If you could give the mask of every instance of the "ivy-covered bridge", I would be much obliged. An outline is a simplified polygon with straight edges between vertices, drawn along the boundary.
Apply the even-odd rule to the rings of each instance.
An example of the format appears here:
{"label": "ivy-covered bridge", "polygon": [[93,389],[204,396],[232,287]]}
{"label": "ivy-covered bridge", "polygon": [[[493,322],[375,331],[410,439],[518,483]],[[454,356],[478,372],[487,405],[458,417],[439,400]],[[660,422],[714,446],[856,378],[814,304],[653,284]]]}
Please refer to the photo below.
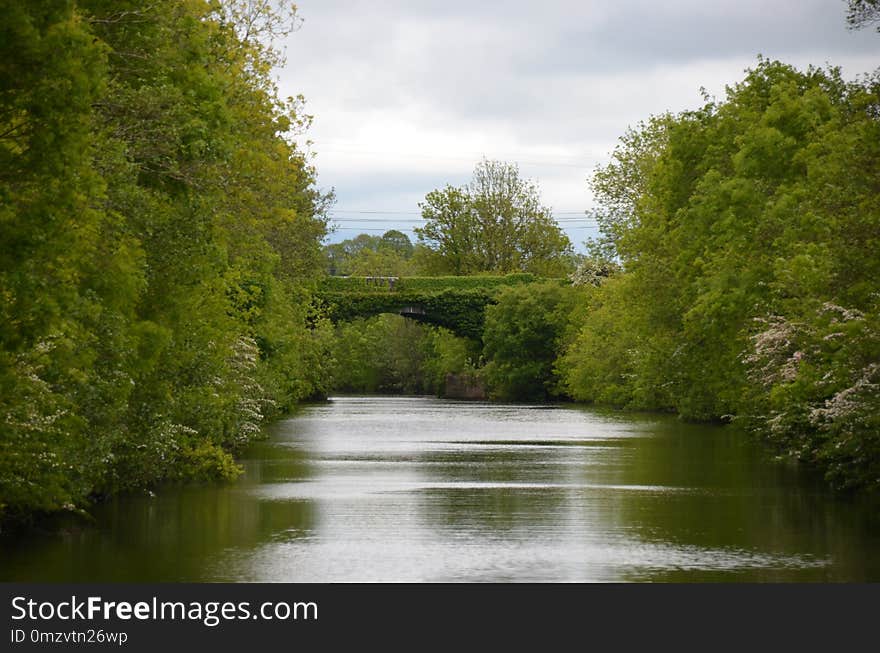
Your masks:
{"label": "ivy-covered bridge", "polygon": [[323,303],[331,320],[343,321],[385,313],[394,313],[422,322],[444,327],[458,335],[478,339],[482,337],[486,305],[495,302],[498,292],[505,287],[534,283],[542,280],[531,274],[520,273],[501,276],[436,277],[327,277],[319,285],[317,299]]}

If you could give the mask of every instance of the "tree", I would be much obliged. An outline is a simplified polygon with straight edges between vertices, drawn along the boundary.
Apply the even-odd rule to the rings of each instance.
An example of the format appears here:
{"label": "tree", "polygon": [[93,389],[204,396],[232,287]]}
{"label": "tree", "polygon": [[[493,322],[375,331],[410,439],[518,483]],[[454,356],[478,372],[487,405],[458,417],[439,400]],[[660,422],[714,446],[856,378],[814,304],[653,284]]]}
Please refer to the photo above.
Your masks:
{"label": "tree", "polygon": [[360,234],[354,238],[325,246],[324,251],[327,272],[332,275],[377,276],[402,276],[415,274],[415,265],[412,261],[414,249],[409,237],[397,230],[389,230],[380,237],[367,234]]}
{"label": "tree", "polygon": [[873,24],[877,24],[877,31],[880,32],[880,0],[848,0],[848,8],[846,20],[850,29],[860,29],[869,26]]}
{"label": "tree", "polygon": [[738,419],[791,455],[821,466],[835,486],[880,487],[880,439],[877,435],[878,334],[880,258],[864,254],[880,249],[880,123],[877,119],[878,76],[847,84],[835,68],[800,71],[779,62],[761,59],[742,82],[728,89],[726,98],[694,110],[652,119],[637,132],[628,133],[609,164],[593,178],[605,230],[624,271],[599,284],[583,286],[589,300],[580,332],[559,365],[573,398],[641,408],[671,409],[690,420]]}
{"label": "tree", "polygon": [[13,2],[0,0],[4,20],[0,29],[0,271],[0,518],[25,518],[35,512],[84,508],[92,496],[151,485],[166,479],[229,478],[239,471],[230,454],[258,433],[263,419],[326,387],[328,325],[312,312],[307,289],[319,266],[327,197],[315,189],[313,172],[288,135],[308,125],[299,101],[278,99],[270,67],[279,60],[269,41],[296,11],[289,1],[233,0],[224,3],[170,0],[101,0]]}
{"label": "tree", "polygon": [[560,394],[554,364],[564,347],[571,323],[571,317],[577,306],[578,291],[549,280],[542,284],[531,284],[506,288],[499,294],[497,304],[487,306],[483,339],[486,364],[483,373],[492,396],[506,400],[543,400]]}
{"label": "tree", "polygon": [[350,322],[337,325],[331,352],[333,372],[333,386],[335,390],[353,392],[383,392],[408,394],[434,392],[442,387],[446,373],[463,371],[468,365],[468,342],[441,328],[424,325],[394,314],[383,314],[366,319],[359,318]]}
{"label": "tree", "polygon": [[572,244],[552,217],[550,209],[542,205],[538,188],[534,183],[521,178],[516,164],[485,160],[476,165],[471,183],[461,188],[448,186],[441,190],[431,191],[420,205],[426,224],[415,230],[420,243],[430,250],[433,266],[439,271],[458,275],[485,272],[504,273],[523,271],[556,277],[567,271]]}
{"label": "tree", "polygon": [[410,258],[413,254],[413,246],[409,237],[401,231],[395,230],[389,230],[382,235],[379,249],[390,250],[405,259]]}
{"label": "tree", "polygon": [[93,165],[96,142],[92,106],[107,89],[107,49],[95,39],[70,3],[46,2],[25,3],[4,1],[0,5],[4,17],[0,29],[0,251],[0,518],[36,510],[52,510],[77,502],[89,491],[97,476],[92,460],[105,454],[109,436],[125,408],[128,379],[117,372],[134,340],[122,333],[139,282],[137,247],[118,228],[118,220],[99,210],[106,186]]}
{"label": "tree", "polygon": [[620,266],[614,261],[609,258],[590,256],[583,256],[579,262],[575,270],[569,276],[573,286],[584,286],[588,285],[599,286],[609,278],[620,272]]}

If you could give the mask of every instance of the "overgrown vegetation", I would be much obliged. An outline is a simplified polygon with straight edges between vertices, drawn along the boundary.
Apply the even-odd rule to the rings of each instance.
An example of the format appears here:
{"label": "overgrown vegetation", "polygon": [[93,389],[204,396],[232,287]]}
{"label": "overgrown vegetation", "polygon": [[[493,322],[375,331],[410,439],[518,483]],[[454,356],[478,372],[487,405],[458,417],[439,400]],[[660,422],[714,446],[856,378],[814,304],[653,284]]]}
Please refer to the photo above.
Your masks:
{"label": "overgrown vegetation", "polygon": [[335,389],[342,392],[408,394],[443,394],[446,374],[457,374],[474,371],[479,353],[479,342],[457,336],[445,329],[429,326],[393,314],[383,314],[368,318],[359,318],[339,325],[332,353]]}
{"label": "overgrown vegetation", "polygon": [[487,307],[485,331],[483,335],[485,367],[483,373],[493,397],[506,400],[524,401],[541,401],[565,395],[553,366],[570,338],[580,292],[575,289],[552,281],[508,288],[501,292],[496,303]]}
{"label": "overgrown vegetation", "polygon": [[880,78],[876,74],[847,84],[836,69],[800,71],[778,62],[763,60],[720,101],[710,100],[699,110],[656,117],[624,136],[610,164],[596,173],[592,186],[603,207],[599,214],[605,239],[596,250],[615,254],[625,271],[586,289],[588,308],[579,334],[558,366],[574,399],[638,408],[669,409],[695,420],[741,420],[792,455],[823,467],[836,486],[880,488],[880,443],[877,417],[880,413],[880,342],[878,335],[880,255]]}
{"label": "overgrown vegetation", "polygon": [[320,268],[327,198],[315,189],[313,171],[286,135],[307,127],[299,101],[279,99],[269,73],[279,56],[270,48],[270,38],[288,29],[294,14],[290,5],[228,1],[221,4],[159,0],[149,3],[112,0],[2,2],[0,101],[0,519],[21,519],[37,512],[82,508],[94,495],[148,486],[166,479],[228,479],[239,471],[230,454],[254,436],[266,418],[323,389],[329,378],[322,353],[330,329],[312,314],[306,286]]}
{"label": "overgrown vegetation", "polygon": [[477,290],[495,290],[505,287],[531,283],[539,281],[539,277],[528,273],[513,273],[504,275],[438,276],[431,277],[417,276],[402,277],[392,280],[385,278],[355,276],[351,277],[326,277],[320,280],[318,287],[319,292],[350,292],[389,293],[405,292],[428,293],[450,290],[470,291]]}

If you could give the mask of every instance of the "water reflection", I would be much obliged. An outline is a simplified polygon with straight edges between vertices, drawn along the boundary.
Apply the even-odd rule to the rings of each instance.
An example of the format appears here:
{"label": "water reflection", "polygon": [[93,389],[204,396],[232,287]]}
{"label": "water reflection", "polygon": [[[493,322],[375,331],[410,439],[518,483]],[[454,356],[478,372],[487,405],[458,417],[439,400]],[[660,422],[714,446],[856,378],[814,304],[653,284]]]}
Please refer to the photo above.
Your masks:
{"label": "water reflection", "polygon": [[155,495],[124,496],[95,508],[95,526],[79,524],[64,529],[59,533],[44,533],[2,541],[0,576],[4,581],[120,581],[124,582],[209,580],[212,560],[230,550],[250,550],[268,542],[284,541],[311,533],[314,522],[313,508],[307,501],[261,502],[253,494],[249,488],[278,479],[302,478],[309,471],[304,456],[261,444],[252,451],[252,456],[245,462],[246,474],[241,482],[231,486],[198,486],[164,489]]}
{"label": "water reflection", "polygon": [[240,483],[224,488],[188,488],[163,492],[157,497],[126,497],[98,510],[96,527],[52,537],[4,544],[3,579],[36,580],[419,581],[880,581],[880,533],[876,505],[833,497],[821,484],[790,467],[773,462],[754,444],[730,429],[682,424],[673,418],[605,413],[574,407],[542,407],[457,403],[425,398],[347,398],[312,407],[276,426],[270,440],[252,448],[245,459],[246,475]]}

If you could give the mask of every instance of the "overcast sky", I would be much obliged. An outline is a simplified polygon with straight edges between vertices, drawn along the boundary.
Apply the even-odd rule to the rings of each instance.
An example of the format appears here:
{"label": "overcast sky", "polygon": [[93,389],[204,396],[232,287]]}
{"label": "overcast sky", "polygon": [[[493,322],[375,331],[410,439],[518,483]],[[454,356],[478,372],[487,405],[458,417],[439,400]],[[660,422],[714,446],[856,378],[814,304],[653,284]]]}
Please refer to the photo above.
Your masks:
{"label": "overcast sky", "polygon": [[393,227],[410,233],[419,216],[418,202],[432,189],[467,183],[475,163],[484,157],[518,163],[522,175],[538,182],[545,205],[552,207],[575,245],[594,233],[582,213],[592,205],[587,179],[596,165],[606,162],[620,134],[649,115],[701,106],[700,87],[722,99],[725,86],[740,81],[759,53],[803,68],[810,64],[840,66],[848,79],[880,67],[880,35],[873,30],[847,31],[844,0],[544,0],[540,1],[298,0],[301,27],[286,41],[287,64],[279,74],[282,95],[304,94],[314,122],[307,135],[313,141],[320,187],[336,189],[334,216],[339,229],[329,240],[335,242],[364,231],[376,234]]}

